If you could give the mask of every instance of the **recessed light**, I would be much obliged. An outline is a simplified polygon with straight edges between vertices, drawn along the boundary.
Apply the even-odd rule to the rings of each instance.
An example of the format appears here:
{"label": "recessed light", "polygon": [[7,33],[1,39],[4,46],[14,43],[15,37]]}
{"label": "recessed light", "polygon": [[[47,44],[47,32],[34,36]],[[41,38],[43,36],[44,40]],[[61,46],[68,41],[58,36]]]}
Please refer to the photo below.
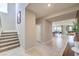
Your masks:
{"label": "recessed light", "polygon": [[52,5],[49,3],[48,6],[49,7]]}

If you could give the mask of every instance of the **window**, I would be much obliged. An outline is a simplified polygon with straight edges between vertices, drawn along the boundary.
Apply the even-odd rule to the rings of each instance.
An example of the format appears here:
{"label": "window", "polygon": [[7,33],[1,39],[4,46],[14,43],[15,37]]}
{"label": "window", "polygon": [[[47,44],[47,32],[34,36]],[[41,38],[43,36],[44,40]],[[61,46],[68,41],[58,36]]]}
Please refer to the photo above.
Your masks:
{"label": "window", "polygon": [[69,26],[69,31],[72,31],[72,26]]}
{"label": "window", "polygon": [[60,26],[55,26],[52,28],[52,31],[56,32],[54,31],[61,32],[62,32],[62,27]]}
{"label": "window", "polygon": [[57,26],[57,31],[60,32],[62,31],[61,26]]}
{"label": "window", "polygon": [[67,27],[67,31],[73,31],[73,26],[72,25],[68,25]]}
{"label": "window", "polygon": [[0,12],[7,13],[8,13],[7,7],[7,3],[0,3]]}

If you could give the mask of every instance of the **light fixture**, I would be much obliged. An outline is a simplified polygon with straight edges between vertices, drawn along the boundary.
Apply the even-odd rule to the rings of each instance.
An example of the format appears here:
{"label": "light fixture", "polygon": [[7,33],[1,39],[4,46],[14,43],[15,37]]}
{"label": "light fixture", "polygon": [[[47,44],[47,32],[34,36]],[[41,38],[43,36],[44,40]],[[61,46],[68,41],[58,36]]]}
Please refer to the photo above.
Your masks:
{"label": "light fixture", "polygon": [[51,3],[49,3],[48,6],[49,8],[51,5]]}

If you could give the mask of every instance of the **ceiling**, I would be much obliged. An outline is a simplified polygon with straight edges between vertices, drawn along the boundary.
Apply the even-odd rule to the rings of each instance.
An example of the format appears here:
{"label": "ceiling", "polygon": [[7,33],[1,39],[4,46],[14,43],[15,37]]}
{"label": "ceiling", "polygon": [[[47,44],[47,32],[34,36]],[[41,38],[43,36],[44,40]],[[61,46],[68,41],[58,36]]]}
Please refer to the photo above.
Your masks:
{"label": "ceiling", "polygon": [[63,10],[64,9],[77,5],[76,3],[51,3],[51,5],[52,6],[48,7],[48,3],[30,3],[27,8],[29,10],[35,13],[37,18],[38,19],[49,15],[54,14]]}
{"label": "ceiling", "polygon": [[77,11],[73,11],[73,12],[68,13],[58,16],[54,17],[50,19],[47,20],[51,22],[59,21],[72,19],[76,18],[76,15]]}

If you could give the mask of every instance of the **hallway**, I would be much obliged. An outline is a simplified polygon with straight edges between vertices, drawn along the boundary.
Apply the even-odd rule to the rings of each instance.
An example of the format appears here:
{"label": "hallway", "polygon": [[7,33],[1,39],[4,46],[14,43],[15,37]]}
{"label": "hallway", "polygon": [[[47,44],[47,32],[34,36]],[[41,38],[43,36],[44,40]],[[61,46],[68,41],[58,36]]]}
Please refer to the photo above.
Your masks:
{"label": "hallway", "polygon": [[[43,4],[45,3],[36,3],[38,4],[32,3],[23,3],[25,4],[19,3],[7,3],[9,4],[5,5],[7,13],[1,12],[0,13],[0,38],[1,36],[0,41],[0,51],[2,51],[2,53],[0,53],[0,55],[18,55],[27,56],[25,55],[34,56],[74,56],[74,52],[70,49],[74,46],[74,36],[70,34],[76,33],[73,30],[73,24],[74,26],[73,22],[77,23],[76,22],[79,15],[77,15],[79,12],[79,5],[78,3],[72,4],[74,3],[66,3],[68,4],[60,3],[51,3],[50,2],[50,6],[48,6],[49,4],[47,3]],[[3,34],[6,32],[10,32],[14,33],[15,31],[15,34],[9,34],[11,33]],[[12,48],[15,47],[15,49]],[[54,34],[56,35],[53,35]],[[3,48],[4,47],[6,48]]]}
{"label": "hallway", "polygon": [[[68,35],[64,35],[58,34],[54,37],[53,37],[51,41],[46,41],[48,42],[41,44],[42,43],[38,43],[38,45],[34,47],[27,51],[26,52],[30,55],[35,56],[33,55],[37,56],[35,55],[39,56],[37,55],[43,56],[47,56],[45,55],[50,56],[62,56],[64,52],[67,45],[68,42],[73,43],[75,42],[73,40],[74,36]],[[67,51],[64,53],[68,53],[69,51]],[[70,54],[68,54],[68,55],[69,55]]]}

